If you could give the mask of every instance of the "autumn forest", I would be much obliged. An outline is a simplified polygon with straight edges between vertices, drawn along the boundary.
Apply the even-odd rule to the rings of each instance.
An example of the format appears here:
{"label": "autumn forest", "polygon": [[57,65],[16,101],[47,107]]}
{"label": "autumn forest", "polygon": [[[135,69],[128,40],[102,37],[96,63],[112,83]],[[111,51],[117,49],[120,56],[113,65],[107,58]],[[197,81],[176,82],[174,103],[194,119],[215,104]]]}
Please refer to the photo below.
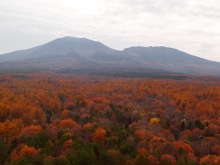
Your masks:
{"label": "autumn forest", "polygon": [[220,83],[219,79],[199,78],[194,77],[181,79],[139,78],[124,78],[107,76],[75,75],[70,75],[50,73],[38,73],[34,74],[0,74],[0,164],[5,165],[82,165],[137,165],[220,165]]}

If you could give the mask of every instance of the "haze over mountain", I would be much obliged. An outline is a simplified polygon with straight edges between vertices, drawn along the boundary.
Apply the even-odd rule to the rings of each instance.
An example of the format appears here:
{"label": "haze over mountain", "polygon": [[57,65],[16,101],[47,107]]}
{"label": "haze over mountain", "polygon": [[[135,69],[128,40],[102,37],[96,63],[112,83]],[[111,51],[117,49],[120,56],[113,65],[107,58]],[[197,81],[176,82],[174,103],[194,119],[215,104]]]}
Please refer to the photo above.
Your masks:
{"label": "haze over mountain", "polygon": [[154,71],[159,70],[169,72],[199,74],[220,74],[220,63],[211,61],[194,56],[172,48],[162,47],[135,47],[127,48],[122,51],[112,49],[99,42],[83,38],[63,37],[52,41],[43,45],[28,49],[5,54],[0,56],[0,71],[8,71],[31,70],[47,70],[80,69],[109,70],[109,69],[116,70],[131,70]]}

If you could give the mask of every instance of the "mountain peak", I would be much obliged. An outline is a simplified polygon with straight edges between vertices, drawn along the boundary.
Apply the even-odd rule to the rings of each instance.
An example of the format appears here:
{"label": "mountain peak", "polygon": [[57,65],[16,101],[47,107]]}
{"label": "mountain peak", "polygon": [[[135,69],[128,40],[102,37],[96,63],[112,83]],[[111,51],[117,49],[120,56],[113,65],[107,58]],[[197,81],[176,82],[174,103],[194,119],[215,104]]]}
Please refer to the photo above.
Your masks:
{"label": "mountain peak", "polygon": [[58,38],[53,41],[66,41],[75,42],[73,41],[78,42],[87,42],[98,43],[102,44],[100,42],[92,40],[85,38],[81,38],[69,36],[65,36],[65,37]]}
{"label": "mountain peak", "polygon": [[113,54],[118,52],[114,50],[97,41],[95,41],[85,38],[78,38],[69,36],[65,36],[67,37],[58,38],[45,44],[32,48],[25,50],[18,51],[10,53],[0,56],[0,62],[8,61],[21,60],[37,59],[42,58],[46,58],[70,56],[77,56],[86,57],[91,56],[98,53],[107,54]]}
{"label": "mountain peak", "polygon": [[49,46],[49,45],[53,47],[54,46],[63,48],[63,47],[67,48],[68,47],[70,49],[89,49],[87,48],[92,49],[112,49],[110,48],[109,48],[105,45],[97,41],[92,40],[85,38],[80,38],[68,36],[65,37],[59,38],[58,38],[52,41],[47,43],[46,45],[45,43],[45,46]]}

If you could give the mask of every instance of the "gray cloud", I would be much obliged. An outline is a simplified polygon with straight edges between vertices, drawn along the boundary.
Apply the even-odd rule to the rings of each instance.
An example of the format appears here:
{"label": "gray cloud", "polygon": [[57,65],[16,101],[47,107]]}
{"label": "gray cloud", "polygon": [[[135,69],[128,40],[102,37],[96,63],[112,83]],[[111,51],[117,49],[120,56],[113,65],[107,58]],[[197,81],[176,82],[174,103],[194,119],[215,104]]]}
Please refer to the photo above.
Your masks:
{"label": "gray cloud", "polygon": [[220,1],[216,0],[156,0],[114,0],[110,1],[106,0],[64,0],[60,1],[48,0],[40,0],[36,1],[32,0],[8,0],[6,1],[0,1],[0,41],[1,45],[0,49],[0,53],[4,53],[15,50],[27,48],[38,45],[59,37],[67,36],[84,37],[100,41],[109,46],[116,49],[121,49],[134,45],[151,46],[166,46],[173,47],[198,56],[208,59],[220,61],[220,30]]}

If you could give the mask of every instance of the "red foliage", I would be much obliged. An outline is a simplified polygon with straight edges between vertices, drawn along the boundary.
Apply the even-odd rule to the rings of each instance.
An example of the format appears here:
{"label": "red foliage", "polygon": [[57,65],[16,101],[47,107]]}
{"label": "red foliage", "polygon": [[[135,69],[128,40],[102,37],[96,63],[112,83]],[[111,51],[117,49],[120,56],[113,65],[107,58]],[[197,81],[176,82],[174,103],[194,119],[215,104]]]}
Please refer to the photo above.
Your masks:
{"label": "red foliage", "polygon": [[35,136],[42,132],[42,130],[43,130],[41,126],[36,126],[32,125],[32,126],[27,127],[21,130],[20,135],[21,136],[27,137],[34,136]]}
{"label": "red foliage", "polygon": [[81,128],[81,126],[79,125],[74,121],[70,119],[64,119],[66,120],[61,120],[61,121],[58,126],[60,129],[68,130],[73,131],[79,131]]}

